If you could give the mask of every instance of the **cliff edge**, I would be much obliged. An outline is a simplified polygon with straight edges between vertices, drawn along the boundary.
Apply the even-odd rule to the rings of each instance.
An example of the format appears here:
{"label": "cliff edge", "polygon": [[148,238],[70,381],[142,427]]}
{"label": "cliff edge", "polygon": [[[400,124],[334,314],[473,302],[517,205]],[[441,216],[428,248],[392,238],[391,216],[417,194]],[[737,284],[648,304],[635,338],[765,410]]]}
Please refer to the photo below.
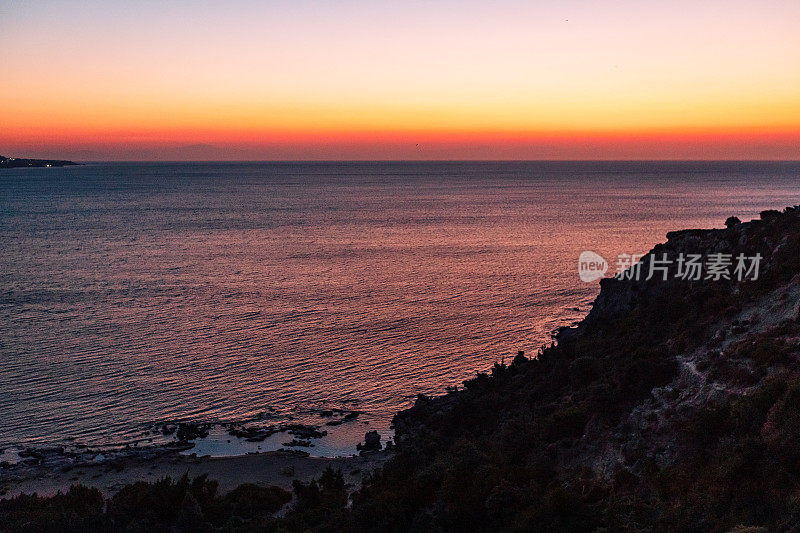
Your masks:
{"label": "cliff edge", "polygon": [[[554,343],[530,359],[520,355],[510,366],[501,365],[465,383],[465,388],[437,398],[420,397],[412,408],[395,416],[397,455],[353,503],[357,516],[386,515],[386,524],[404,524],[398,530],[647,530],[725,531],[735,528],[793,530],[800,527],[800,242],[800,206],[780,211],[764,211],[759,219],[744,223],[729,218],[725,229],[675,231],[620,278],[604,279],[590,314],[575,328],[561,330]],[[691,260],[700,271],[688,272]]]}

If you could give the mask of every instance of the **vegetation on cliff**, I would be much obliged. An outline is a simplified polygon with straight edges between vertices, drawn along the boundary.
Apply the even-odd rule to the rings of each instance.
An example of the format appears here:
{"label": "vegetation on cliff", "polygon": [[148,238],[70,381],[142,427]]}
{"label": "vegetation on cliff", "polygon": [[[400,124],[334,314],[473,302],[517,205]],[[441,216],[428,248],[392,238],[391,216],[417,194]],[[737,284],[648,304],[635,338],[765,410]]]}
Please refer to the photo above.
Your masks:
{"label": "vegetation on cliff", "polygon": [[790,208],[783,213],[764,212],[761,220],[729,224],[726,229],[675,232],[641,261],[645,272],[655,257],[719,253],[762,257],[758,279],[685,280],[676,278],[674,265],[666,279],[606,280],[589,316],[575,329],[561,331],[556,343],[530,360],[519,356],[511,366],[496,365],[490,372],[465,383],[465,389],[435,399],[420,398],[412,409],[396,416],[398,455],[354,499],[352,521],[359,529],[391,531],[503,530],[534,531],[563,530],[614,530],[725,531],[738,527],[761,527],[774,531],[800,528],[800,325],[798,318],[800,286],[800,209]]}

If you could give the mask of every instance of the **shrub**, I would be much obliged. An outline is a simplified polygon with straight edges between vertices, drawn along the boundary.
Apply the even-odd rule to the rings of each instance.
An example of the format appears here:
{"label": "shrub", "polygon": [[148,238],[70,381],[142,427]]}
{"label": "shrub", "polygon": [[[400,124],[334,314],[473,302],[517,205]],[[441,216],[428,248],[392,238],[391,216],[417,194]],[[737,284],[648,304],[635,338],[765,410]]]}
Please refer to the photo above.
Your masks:
{"label": "shrub", "polygon": [[291,500],[291,493],[276,486],[263,487],[247,483],[239,486],[225,495],[224,501],[231,513],[236,516],[246,518],[275,513]]}

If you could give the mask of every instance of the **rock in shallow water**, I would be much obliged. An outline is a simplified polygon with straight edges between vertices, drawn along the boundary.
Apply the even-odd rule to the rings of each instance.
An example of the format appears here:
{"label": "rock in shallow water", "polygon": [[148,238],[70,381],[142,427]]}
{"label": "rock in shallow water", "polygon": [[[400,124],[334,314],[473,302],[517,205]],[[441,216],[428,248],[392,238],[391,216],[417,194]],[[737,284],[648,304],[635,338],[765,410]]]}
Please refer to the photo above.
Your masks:
{"label": "rock in shallow water", "polygon": [[377,451],[381,450],[380,434],[377,431],[373,430],[366,433],[364,440],[365,440],[364,444],[358,444],[357,449],[361,452]]}

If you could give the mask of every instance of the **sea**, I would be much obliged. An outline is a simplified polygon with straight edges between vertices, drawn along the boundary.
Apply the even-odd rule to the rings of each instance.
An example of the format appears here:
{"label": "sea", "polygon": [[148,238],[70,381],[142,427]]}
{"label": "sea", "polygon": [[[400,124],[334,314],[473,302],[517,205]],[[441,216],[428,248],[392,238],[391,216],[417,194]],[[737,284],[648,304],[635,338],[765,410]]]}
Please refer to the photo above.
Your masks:
{"label": "sea", "polygon": [[[27,447],[82,447],[144,446],[168,439],[158,427],[183,422],[223,424],[314,422],[330,434],[308,450],[313,455],[348,455],[370,429],[390,439],[392,414],[411,405],[418,394],[436,395],[523,351],[533,356],[558,328],[574,324],[586,314],[599,290],[599,281],[583,282],[578,275],[578,255],[586,249],[602,255],[613,268],[620,254],[643,254],[678,229],[722,227],[727,217],[757,218],[760,211],[800,204],[800,162],[161,162],[157,163],[86,163],[76,167],[0,169],[0,457]],[[266,449],[267,443],[246,443],[220,430],[197,442],[193,454],[228,455]],[[326,426],[326,411],[357,412],[350,422]]]}

